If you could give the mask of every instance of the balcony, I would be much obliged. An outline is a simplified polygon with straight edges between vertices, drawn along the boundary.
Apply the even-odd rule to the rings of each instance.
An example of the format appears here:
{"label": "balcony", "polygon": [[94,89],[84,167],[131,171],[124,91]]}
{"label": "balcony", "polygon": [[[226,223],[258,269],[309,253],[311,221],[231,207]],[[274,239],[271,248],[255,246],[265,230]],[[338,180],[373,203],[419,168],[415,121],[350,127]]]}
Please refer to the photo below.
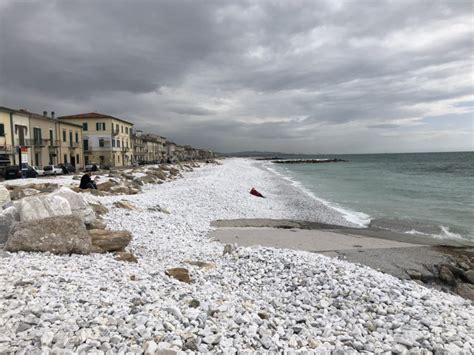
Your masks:
{"label": "balcony", "polygon": [[131,148],[129,147],[121,147],[121,150],[123,153],[131,151]]}
{"label": "balcony", "polygon": [[59,147],[61,146],[61,142],[60,140],[56,140],[46,139],[45,141],[47,146],[55,148],[55,147]]}
{"label": "balcony", "polygon": [[79,148],[79,144],[81,143],[75,142],[69,142],[68,148],[71,149],[75,149]]}
{"label": "balcony", "polygon": [[0,147],[0,154],[15,154],[16,150],[15,147],[11,145],[1,144]]}
{"label": "balcony", "polygon": [[15,146],[22,146],[26,147],[31,146],[33,145],[31,144],[33,140],[29,139],[22,139],[16,138],[15,141]]}
{"label": "balcony", "polygon": [[120,130],[116,129],[112,129],[112,133],[111,131],[112,136],[116,136],[120,134]]}

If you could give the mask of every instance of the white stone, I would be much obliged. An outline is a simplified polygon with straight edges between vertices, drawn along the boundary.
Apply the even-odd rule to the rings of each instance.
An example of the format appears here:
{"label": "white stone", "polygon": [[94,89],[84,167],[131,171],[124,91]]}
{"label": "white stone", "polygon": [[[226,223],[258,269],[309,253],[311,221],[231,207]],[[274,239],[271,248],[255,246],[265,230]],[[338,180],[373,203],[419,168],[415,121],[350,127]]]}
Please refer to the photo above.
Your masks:
{"label": "white stone", "polygon": [[63,215],[71,215],[72,213],[69,203],[65,198],[53,195],[43,195],[39,196],[35,196],[27,197],[21,200],[20,209],[20,217],[21,221],[28,221]]}
{"label": "white stone", "polygon": [[10,194],[9,190],[2,184],[0,184],[0,208],[6,203],[11,201]]}

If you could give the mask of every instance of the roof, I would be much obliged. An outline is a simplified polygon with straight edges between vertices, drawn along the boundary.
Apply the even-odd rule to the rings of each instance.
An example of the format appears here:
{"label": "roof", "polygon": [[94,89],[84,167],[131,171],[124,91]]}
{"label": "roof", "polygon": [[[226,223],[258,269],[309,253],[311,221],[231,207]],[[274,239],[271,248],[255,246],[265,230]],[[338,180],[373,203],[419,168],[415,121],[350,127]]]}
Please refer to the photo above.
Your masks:
{"label": "roof", "polygon": [[2,111],[21,115],[29,117],[29,118],[38,119],[54,122],[57,122],[82,128],[82,126],[74,123],[66,122],[61,122],[56,119],[54,119],[51,117],[45,116],[37,113],[31,112],[25,109],[12,109],[0,106],[0,111]]}
{"label": "roof", "polygon": [[85,113],[73,115],[63,116],[57,118],[62,119],[93,119],[98,118],[113,119],[121,121],[128,124],[132,125],[134,124],[130,122],[123,119],[108,115],[95,112],[91,112],[89,113]]}

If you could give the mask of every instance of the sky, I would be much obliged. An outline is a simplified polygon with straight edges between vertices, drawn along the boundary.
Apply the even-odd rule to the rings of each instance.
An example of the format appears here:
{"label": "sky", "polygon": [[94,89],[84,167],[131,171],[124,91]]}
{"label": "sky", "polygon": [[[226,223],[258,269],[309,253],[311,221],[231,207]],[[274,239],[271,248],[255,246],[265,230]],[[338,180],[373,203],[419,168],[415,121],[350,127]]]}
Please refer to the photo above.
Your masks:
{"label": "sky", "polygon": [[472,1],[400,0],[319,1],[315,0],[260,1],[184,0],[145,1],[141,0],[21,1],[0,0],[0,106],[23,108],[36,112],[55,111],[57,116],[89,112],[105,113],[133,122],[136,128],[162,135],[178,143],[225,152],[259,150],[295,153],[370,153],[474,150],[474,52],[473,5]]}

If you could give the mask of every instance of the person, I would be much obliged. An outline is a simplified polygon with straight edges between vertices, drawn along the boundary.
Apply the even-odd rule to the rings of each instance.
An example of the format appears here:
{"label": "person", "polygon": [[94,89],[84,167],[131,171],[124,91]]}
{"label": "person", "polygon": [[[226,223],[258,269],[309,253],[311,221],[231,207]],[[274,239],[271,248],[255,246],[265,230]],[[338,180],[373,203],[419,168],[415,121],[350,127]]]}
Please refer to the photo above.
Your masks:
{"label": "person", "polygon": [[92,181],[90,172],[86,172],[82,177],[80,183],[80,189],[97,189],[97,186],[94,181]]}
{"label": "person", "polygon": [[92,171],[98,171],[98,168],[96,164],[93,164],[92,167]]}

